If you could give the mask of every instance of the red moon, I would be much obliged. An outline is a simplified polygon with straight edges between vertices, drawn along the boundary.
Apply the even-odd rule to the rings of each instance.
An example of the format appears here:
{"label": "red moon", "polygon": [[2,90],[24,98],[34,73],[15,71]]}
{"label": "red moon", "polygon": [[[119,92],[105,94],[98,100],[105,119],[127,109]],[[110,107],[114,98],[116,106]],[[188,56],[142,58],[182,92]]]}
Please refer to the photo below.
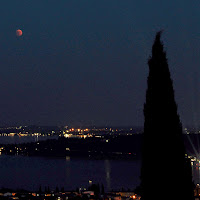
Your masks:
{"label": "red moon", "polygon": [[16,35],[19,36],[17,37],[22,36],[22,30],[18,29],[17,31],[16,29]]}

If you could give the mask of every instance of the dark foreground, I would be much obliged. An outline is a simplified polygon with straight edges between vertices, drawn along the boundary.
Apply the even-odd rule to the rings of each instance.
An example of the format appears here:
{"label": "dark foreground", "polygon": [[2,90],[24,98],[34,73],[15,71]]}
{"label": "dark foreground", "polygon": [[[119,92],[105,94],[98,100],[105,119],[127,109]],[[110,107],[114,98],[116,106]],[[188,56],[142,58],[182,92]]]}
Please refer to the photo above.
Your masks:
{"label": "dark foreground", "polygon": [[[0,192],[0,199],[4,200],[9,200],[13,199],[20,200],[140,200],[141,196],[135,193],[137,191],[114,191],[106,193],[97,189],[96,185],[92,185],[88,190],[85,189],[82,191],[78,189],[75,191],[52,191],[40,192],[42,191],[35,192],[31,192],[20,190],[22,191],[13,191],[6,189],[1,189]],[[199,200],[200,198],[200,188],[199,184],[197,184],[194,190],[194,194],[195,200]],[[153,196],[157,194],[152,194]]]}
{"label": "dark foreground", "polygon": [[130,191],[114,191],[106,193],[98,191],[97,187],[93,185],[92,185],[89,191],[85,189],[86,190],[80,191],[78,188],[77,191],[61,191],[63,192],[55,191],[42,192],[40,191],[36,192],[20,191],[13,191],[2,189],[0,193],[0,199],[5,200],[15,199],[24,200],[93,200],[120,200],[124,199],[125,200],[132,200],[134,199],[139,200],[140,196]]}

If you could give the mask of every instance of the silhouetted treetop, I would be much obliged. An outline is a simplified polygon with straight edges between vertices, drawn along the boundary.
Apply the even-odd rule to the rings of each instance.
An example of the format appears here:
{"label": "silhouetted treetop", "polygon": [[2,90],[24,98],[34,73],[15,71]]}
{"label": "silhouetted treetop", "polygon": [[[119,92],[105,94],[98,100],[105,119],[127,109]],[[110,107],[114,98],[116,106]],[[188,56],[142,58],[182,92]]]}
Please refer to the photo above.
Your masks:
{"label": "silhouetted treetop", "polygon": [[[144,130],[143,137],[142,158],[141,181],[142,200],[150,200],[152,192],[153,190],[155,194],[154,199],[157,200],[163,199],[168,200],[175,200],[179,199],[184,200],[193,200],[193,190],[192,177],[190,163],[185,156],[185,149],[182,134],[182,127],[179,116],[177,112],[177,107],[174,96],[173,82],[170,76],[170,73],[166,56],[161,38],[162,31],[159,31],[156,35],[152,49],[152,54],[148,61],[149,69],[149,73],[147,82],[146,101],[144,105]],[[172,196],[168,196],[163,192],[163,188],[167,188],[169,194],[173,194]]]}

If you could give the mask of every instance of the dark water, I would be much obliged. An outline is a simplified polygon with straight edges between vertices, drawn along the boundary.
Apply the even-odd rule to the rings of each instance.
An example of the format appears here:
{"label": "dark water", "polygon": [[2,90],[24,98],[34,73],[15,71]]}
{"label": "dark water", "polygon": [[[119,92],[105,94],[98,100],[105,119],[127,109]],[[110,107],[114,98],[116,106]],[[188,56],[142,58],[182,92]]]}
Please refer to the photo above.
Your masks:
{"label": "dark water", "polygon": [[70,159],[69,157],[61,159],[52,158],[32,157],[12,156],[0,155],[0,187],[17,188],[22,188],[32,190],[37,190],[41,184],[42,187],[48,186],[54,190],[56,186],[60,187],[64,186],[65,189],[76,189],[76,187],[87,187],[89,184],[89,180],[93,181],[93,183],[103,183],[106,190],[115,189],[128,188],[132,189],[136,187],[140,182],[139,178],[140,170],[140,161],[112,160],[101,160],[77,159]]}
{"label": "dark water", "polygon": [[[89,184],[89,179],[94,183],[103,183],[107,191],[113,189],[119,189],[123,188],[128,189],[128,188],[132,189],[140,184],[140,178],[139,180],[141,162],[138,160],[92,160],[79,158],[73,159],[68,157],[64,159],[36,157],[32,157],[12,156],[0,155],[0,187],[6,187],[10,188],[17,189],[21,188],[31,190],[38,190],[39,186],[41,185],[43,189],[48,186],[52,189],[56,189],[56,186],[60,187],[64,187],[66,189],[76,189],[76,187],[87,187]],[[199,183],[200,177],[200,168],[194,166],[193,171],[193,178],[195,183]]]}

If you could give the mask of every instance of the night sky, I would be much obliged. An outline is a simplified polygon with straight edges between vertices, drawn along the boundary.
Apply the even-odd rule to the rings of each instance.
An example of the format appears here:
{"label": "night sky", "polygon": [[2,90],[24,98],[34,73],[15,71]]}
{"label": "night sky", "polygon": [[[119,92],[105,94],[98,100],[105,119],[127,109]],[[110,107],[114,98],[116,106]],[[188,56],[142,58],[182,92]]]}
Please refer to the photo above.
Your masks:
{"label": "night sky", "polygon": [[[200,25],[200,2],[196,0],[192,1],[180,0],[173,1],[169,0],[142,0],[138,1],[130,0],[46,0],[9,0],[0,2],[0,95],[0,125],[72,125],[143,126],[143,107],[147,85],[148,68],[147,61],[151,53],[151,48],[157,31],[164,30],[162,37],[167,54],[171,75],[173,79],[176,99],[180,116],[184,126],[189,125],[196,126],[200,124]],[[20,28],[23,32],[22,37],[17,37],[15,31]]]}

